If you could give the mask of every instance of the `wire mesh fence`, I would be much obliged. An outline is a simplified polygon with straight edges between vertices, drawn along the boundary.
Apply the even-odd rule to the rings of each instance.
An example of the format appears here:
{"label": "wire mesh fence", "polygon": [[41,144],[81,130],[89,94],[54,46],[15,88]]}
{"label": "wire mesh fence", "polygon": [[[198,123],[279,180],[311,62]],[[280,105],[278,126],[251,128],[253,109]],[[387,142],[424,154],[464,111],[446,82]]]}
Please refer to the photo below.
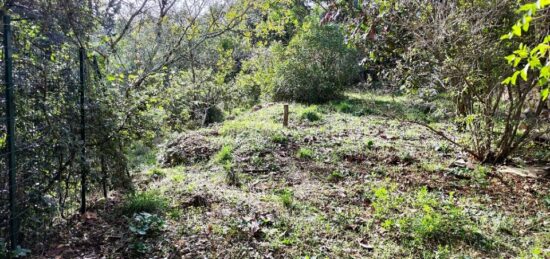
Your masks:
{"label": "wire mesh fence", "polygon": [[[46,40],[29,33],[29,26],[22,20],[10,23],[9,18],[4,20],[3,27],[2,60],[0,64],[3,74],[2,86],[4,90],[0,94],[0,203],[0,249],[8,243],[12,250],[19,246],[25,246],[26,242],[46,242],[49,228],[54,225],[53,219],[65,218],[78,212],[85,197],[82,186],[82,170],[86,168],[86,158],[82,156],[85,143],[82,139],[85,119],[84,114],[86,108],[84,100],[86,93],[82,83],[86,80],[84,72],[88,66],[84,52],[77,46],[64,43],[58,44],[50,39]],[[15,132],[7,131],[12,122]],[[14,105],[10,112],[9,104]],[[60,57],[59,53],[67,54]]]}

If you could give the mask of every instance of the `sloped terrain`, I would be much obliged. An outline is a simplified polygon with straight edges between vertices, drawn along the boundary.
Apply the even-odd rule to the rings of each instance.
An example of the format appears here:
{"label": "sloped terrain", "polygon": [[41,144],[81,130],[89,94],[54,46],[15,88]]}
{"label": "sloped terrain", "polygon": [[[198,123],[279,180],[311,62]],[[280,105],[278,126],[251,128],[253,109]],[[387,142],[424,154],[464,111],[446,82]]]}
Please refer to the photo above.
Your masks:
{"label": "sloped terrain", "polygon": [[[477,164],[468,157],[421,126],[393,118],[423,118],[439,128],[453,130],[454,126],[446,121],[446,111],[416,104],[402,97],[350,94],[346,100],[319,106],[290,105],[290,127],[282,127],[282,103],[267,104],[237,115],[224,123],[196,131],[182,133],[178,139],[183,139],[180,154],[202,159],[177,158],[160,166],[151,165],[135,177],[137,195],[111,194],[111,199],[97,201],[93,211],[84,218],[75,219],[75,227],[69,232],[62,233],[46,254],[51,257],[60,256],[68,258],[108,255],[112,257],[227,258],[266,258],[327,257],[331,258],[440,257],[546,257],[550,251],[550,183],[547,175],[536,178],[498,172],[496,168]],[[549,155],[533,146],[533,161],[542,164]],[[171,154],[177,154],[177,146],[168,144]]]}

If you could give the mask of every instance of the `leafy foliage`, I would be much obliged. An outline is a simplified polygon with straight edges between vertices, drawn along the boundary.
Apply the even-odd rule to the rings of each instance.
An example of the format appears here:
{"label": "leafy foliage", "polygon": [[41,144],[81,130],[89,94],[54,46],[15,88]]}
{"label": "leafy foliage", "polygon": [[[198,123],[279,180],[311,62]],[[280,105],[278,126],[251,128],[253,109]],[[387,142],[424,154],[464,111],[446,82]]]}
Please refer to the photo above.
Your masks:
{"label": "leafy foliage", "polygon": [[142,236],[148,235],[160,231],[164,227],[165,223],[163,219],[159,216],[155,214],[151,214],[146,212],[140,212],[142,213],[137,213],[133,215],[132,219],[129,225],[129,228],[131,232],[137,235]]}
{"label": "leafy foliage", "polygon": [[339,94],[353,83],[358,72],[356,61],[355,51],[344,43],[344,36],[337,25],[318,25],[318,21],[312,20],[305,23],[297,34],[284,49],[280,46],[273,48],[275,62],[273,81],[269,86],[271,94],[275,100],[290,100],[309,103],[325,102],[337,98]]}
{"label": "leafy foliage", "polygon": [[226,145],[227,146],[223,146],[221,150],[217,153],[215,158],[217,162],[224,164],[225,163],[230,162],[233,158],[233,154],[232,156],[233,150],[234,149],[230,146]]}
{"label": "leafy foliage", "polygon": [[[545,36],[541,43],[535,43],[534,46],[529,46],[528,43],[521,43],[518,49],[512,54],[506,57],[509,64],[516,68],[521,64],[525,63],[524,67],[520,70],[514,72],[514,74],[503,81],[503,84],[517,85],[518,74],[524,81],[528,81],[528,73],[530,70],[538,73],[538,85],[541,89],[540,93],[543,101],[547,99],[550,91],[550,34]],[[533,16],[537,16],[537,11],[543,10],[550,5],[550,1],[546,0],[540,0],[538,1],[522,5],[518,10],[523,16],[519,19],[513,27],[511,32],[501,37],[502,40],[509,39],[522,36],[522,32],[527,33],[532,23],[539,23],[533,20]]]}

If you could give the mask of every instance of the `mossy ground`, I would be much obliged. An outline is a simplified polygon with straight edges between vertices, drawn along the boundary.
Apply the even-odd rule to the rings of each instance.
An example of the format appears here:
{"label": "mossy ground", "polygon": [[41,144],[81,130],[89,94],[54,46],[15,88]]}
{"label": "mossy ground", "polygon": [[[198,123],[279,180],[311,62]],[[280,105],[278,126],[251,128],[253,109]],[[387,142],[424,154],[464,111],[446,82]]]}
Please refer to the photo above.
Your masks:
{"label": "mossy ground", "polygon": [[[438,127],[453,130],[453,124],[447,121],[445,109],[428,112],[407,98],[370,94],[349,94],[346,100],[313,107],[290,104],[290,127],[282,127],[283,104],[274,103],[240,114],[233,119],[197,132],[219,147],[228,147],[209,160],[182,167],[146,170],[136,176],[136,187],[142,190],[154,191],[168,200],[165,210],[160,213],[167,221],[161,235],[140,239],[147,249],[135,251],[130,244],[137,241],[130,236],[100,237],[95,254],[157,256],[228,258],[265,257],[304,258],[350,258],[431,257],[436,258],[459,257],[549,257],[550,241],[549,180],[497,174],[491,167],[473,164],[462,167],[452,166],[457,159],[469,160],[466,154],[446,143],[424,128],[395,118],[420,118]],[[109,218],[110,212],[103,212],[101,220],[124,232],[128,232],[125,217]],[[230,172],[237,184],[227,184]],[[306,119],[316,112],[316,120]],[[110,210],[118,209],[116,203]]]}

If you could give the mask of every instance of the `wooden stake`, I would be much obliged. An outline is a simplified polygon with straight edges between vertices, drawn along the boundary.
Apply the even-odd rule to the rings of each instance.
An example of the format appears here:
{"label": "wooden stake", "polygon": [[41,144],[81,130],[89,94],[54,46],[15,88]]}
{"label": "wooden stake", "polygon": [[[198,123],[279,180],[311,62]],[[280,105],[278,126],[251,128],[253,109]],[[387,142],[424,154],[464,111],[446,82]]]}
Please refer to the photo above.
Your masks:
{"label": "wooden stake", "polygon": [[288,127],[288,120],[289,112],[289,108],[288,104],[284,104],[284,112],[283,125],[284,127]]}

